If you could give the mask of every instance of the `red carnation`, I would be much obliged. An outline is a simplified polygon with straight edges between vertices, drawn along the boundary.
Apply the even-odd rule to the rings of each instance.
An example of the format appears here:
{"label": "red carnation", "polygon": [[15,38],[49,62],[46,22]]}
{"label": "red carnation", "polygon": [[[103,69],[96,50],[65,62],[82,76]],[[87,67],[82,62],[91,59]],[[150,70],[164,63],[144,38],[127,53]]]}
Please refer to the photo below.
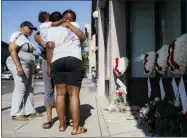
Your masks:
{"label": "red carnation", "polygon": [[180,67],[174,60],[174,56],[175,42],[177,40],[174,40],[170,45],[168,49],[168,56],[167,60],[168,68],[169,66],[171,70],[174,71],[174,69],[178,69],[178,71]]}
{"label": "red carnation", "polygon": [[159,55],[157,54],[156,53],[155,64],[155,65],[159,72],[160,71],[162,70],[162,67],[159,66],[157,62],[158,60]]}
{"label": "red carnation", "polygon": [[147,61],[148,55],[147,53],[144,58],[144,71],[145,73],[149,73],[149,69],[148,71],[145,67],[146,63],[147,65],[148,59]]}
{"label": "red carnation", "polygon": [[187,119],[187,111],[184,115],[184,118]]}
{"label": "red carnation", "polygon": [[121,111],[122,112],[124,113],[126,110],[125,108],[122,108]]}
{"label": "red carnation", "polygon": [[123,93],[124,92],[118,92],[118,96],[121,97],[122,97]]}
{"label": "red carnation", "polygon": [[115,61],[116,63],[115,70],[120,77],[122,74],[118,69],[119,63],[119,58],[116,58]]}

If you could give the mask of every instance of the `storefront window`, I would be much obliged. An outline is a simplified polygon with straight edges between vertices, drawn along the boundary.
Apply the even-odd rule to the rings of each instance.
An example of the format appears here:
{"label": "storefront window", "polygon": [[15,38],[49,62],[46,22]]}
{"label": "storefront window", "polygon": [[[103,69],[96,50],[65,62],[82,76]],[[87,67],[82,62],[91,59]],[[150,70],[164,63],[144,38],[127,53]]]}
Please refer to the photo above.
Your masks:
{"label": "storefront window", "polygon": [[[147,3],[139,2],[131,2],[130,15],[131,20],[130,25],[131,50],[132,70],[132,78],[143,78],[148,76],[144,74],[144,70],[142,62],[135,62],[136,58],[142,54],[143,54],[150,51],[154,51],[163,45],[170,45],[176,38],[181,36],[182,32],[181,19],[187,20],[187,18],[180,15],[182,15],[186,16],[186,14],[181,14],[181,1],[172,0],[170,1],[161,1],[156,3],[154,2],[145,2]],[[169,71],[168,70],[166,77],[171,77],[174,75]],[[159,8],[155,8],[156,4],[159,5]],[[154,73],[151,77],[155,77]],[[159,41],[159,46],[156,42]],[[186,13],[187,13],[187,9],[185,8]],[[179,75],[175,76],[179,78]],[[184,28],[186,31],[187,27]],[[187,5],[187,1],[185,4]],[[186,23],[185,26],[187,26]]]}
{"label": "storefront window", "polygon": [[163,39],[161,40],[163,40],[162,44],[166,44],[168,45],[172,43],[172,41],[181,35],[181,20],[180,5],[180,1],[167,1],[164,3],[160,4],[161,16],[161,20],[160,18],[161,24],[161,28]]}
{"label": "storefront window", "polygon": [[[170,45],[177,37],[181,36],[181,3],[182,2],[173,0],[171,1],[167,1],[160,3],[160,20],[161,28],[160,26],[161,32],[161,45]],[[172,77],[173,75],[169,70],[166,77]],[[178,74],[177,76],[179,76]]]}
{"label": "storefront window", "polygon": [[[131,3],[130,13],[131,23],[130,22],[131,30],[130,28],[131,34],[131,47],[132,67],[132,78],[143,78],[148,76],[145,73],[144,75],[144,70],[143,63],[141,62],[135,62],[136,58],[142,54],[143,54],[150,51],[154,51],[155,49],[155,19],[154,2],[145,2],[147,3],[139,2],[136,3],[134,2]],[[152,77],[156,76],[153,73]]]}
{"label": "storefront window", "polygon": [[185,22],[186,28],[185,26],[186,32],[187,34],[187,0],[185,2],[185,15],[184,13],[185,17],[184,17],[186,21]]}

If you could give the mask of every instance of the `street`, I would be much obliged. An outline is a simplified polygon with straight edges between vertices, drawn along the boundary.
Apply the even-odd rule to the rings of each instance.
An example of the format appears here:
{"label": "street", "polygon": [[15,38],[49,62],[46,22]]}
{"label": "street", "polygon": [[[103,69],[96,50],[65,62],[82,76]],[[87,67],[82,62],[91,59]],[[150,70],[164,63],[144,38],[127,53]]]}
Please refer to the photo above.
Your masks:
{"label": "street", "polygon": [[[14,80],[2,80],[1,83],[1,89],[2,87],[1,91],[1,95],[12,93],[14,88]],[[34,84],[39,82],[43,80],[38,80],[34,79]],[[39,87],[38,85],[34,85],[34,88]]]}
{"label": "street", "polygon": [[2,80],[1,83],[1,89],[2,87],[1,91],[1,95],[8,94],[8,93],[12,93],[14,88],[14,80]]}

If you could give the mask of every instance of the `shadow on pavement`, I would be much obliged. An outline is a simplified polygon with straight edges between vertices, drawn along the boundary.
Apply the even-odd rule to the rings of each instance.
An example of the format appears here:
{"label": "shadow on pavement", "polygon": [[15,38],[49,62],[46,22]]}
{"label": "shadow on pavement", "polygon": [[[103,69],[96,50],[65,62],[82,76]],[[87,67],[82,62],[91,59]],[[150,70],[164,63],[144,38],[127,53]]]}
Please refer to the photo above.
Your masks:
{"label": "shadow on pavement", "polygon": [[3,111],[11,108],[11,106],[3,108],[0,110]]}
{"label": "shadow on pavement", "polygon": [[83,127],[85,123],[85,122],[92,114],[91,115],[91,110],[94,109],[91,105],[87,104],[82,104],[80,107],[80,118],[81,116],[80,121],[80,126],[82,126]]}
{"label": "shadow on pavement", "polygon": [[44,95],[46,93],[42,92],[37,92],[39,93],[33,93],[34,96],[39,95]]}
{"label": "shadow on pavement", "polygon": [[[81,116],[80,121],[80,126],[84,127],[83,126],[85,125],[85,121],[92,115],[91,112],[92,109],[94,109],[91,105],[87,104],[84,104],[80,105],[80,118]],[[46,110],[45,106],[41,106],[36,108],[35,108],[38,113],[42,113],[46,111]],[[58,119],[58,115],[57,117],[54,117],[53,120],[54,124]]]}
{"label": "shadow on pavement", "polygon": [[46,110],[45,106],[41,106],[34,109],[39,113],[42,113],[46,111]]}

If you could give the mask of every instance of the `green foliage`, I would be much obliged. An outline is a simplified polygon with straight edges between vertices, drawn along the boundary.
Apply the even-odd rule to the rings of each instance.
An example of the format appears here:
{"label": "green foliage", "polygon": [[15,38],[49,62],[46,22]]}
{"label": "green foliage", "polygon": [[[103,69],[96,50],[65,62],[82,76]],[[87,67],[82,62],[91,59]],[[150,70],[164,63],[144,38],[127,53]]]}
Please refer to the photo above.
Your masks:
{"label": "green foliage", "polygon": [[81,48],[82,52],[82,58],[85,70],[87,73],[89,66],[89,62],[88,55],[88,51],[85,51],[85,49],[87,46],[86,42],[85,40],[82,44]]}

